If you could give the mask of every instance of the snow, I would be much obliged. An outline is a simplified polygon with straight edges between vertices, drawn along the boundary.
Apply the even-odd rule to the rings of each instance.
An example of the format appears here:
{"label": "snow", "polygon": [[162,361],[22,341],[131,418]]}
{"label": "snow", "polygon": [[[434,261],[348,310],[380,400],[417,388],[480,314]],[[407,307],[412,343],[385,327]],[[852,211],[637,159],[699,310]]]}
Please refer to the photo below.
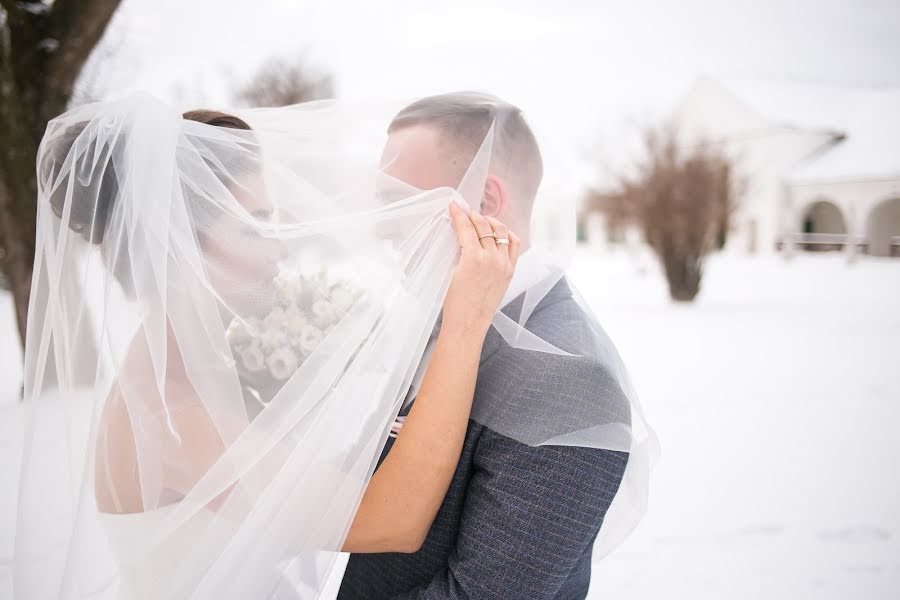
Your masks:
{"label": "snow", "polygon": [[[714,257],[708,266],[701,295],[694,305],[674,305],[667,300],[662,278],[650,257],[581,249],[570,274],[615,341],[630,369],[650,420],[660,437],[663,454],[653,474],[649,513],[630,539],[611,555],[595,563],[590,598],[818,598],[895,598],[900,596],[900,478],[895,460],[900,452],[900,371],[897,360],[900,337],[900,260],[864,258],[851,265],[840,255],[799,256],[789,263],[777,258]],[[0,379],[0,577],[0,599],[11,596],[6,566],[11,555],[21,413],[16,401],[20,379],[17,368],[9,368]],[[8,296],[0,296],[0,359],[7,365],[21,364]]]}
{"label": "snow", "polygon": [[895,598],[900,596],[900,478],[896,464],[900,443],[900,373],[897,362],[900,333],[900,261],[865,259],[850,266],[842,256],[799,256],[792,263],[776,258],[715,257],[706,272],[702,294],[694,306],[669,304],[655,265],[645,259],[646,276],[639,276],[632,260],[586,252],[576,262],[573,275],[615,341],[630,368],[650,420],[660,437],[661,459],[653,474],[649,512],[633,536],[615,553],[595,564],[590,598],[690,597],[695,598]]}
{"label": "snow", "polygon": [[18,400],[22,381],[21,373],[22,357],[11,296],[6,292],[0,292],[0,364],[6,365],[0,372],[0,598],[12,598],[9,564],[12,556],[16,501],[16,494],[22,439],[22,411]]}

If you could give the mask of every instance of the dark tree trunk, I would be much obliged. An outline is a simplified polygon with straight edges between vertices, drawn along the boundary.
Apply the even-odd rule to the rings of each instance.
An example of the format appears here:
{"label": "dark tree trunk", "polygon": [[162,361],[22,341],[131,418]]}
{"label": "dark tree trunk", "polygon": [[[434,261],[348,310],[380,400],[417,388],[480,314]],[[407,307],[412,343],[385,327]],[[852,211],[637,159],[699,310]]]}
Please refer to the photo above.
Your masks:
{"label": "dark tree trunk", "polygon": [[670,295],[672,299],[678,302],[690,302],[694,300],[699,292],[702,275],[702,261],[695,256],[686,255],[674,252],[669,252],[660,255],[666,276]]}
{"label": "dark tree trunk", "polygon": [[35,249],[37,183],[36,178],[37,149],[48,121],[65,110],[80,72],[105,30],[120,0],[56,0],[51,4],[26,0],[0,0],[0,157],[0,265],[14,299],[20,339],[24,342]]}

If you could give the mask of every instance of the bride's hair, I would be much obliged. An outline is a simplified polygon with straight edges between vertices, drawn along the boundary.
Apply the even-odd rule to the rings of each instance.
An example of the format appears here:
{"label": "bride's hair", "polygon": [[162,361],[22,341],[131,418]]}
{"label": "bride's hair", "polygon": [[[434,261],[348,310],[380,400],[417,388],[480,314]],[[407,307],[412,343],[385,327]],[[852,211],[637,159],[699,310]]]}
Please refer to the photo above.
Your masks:
{"label": "bride's hair", "polygon": [[186,112],[182,115],[184,119],[198,122],[203,124],[220,127],[249,131],[253,129],[243,120],[236,116],[213,110],[199,109]]}
{"label": "bride's hair", "polygon": [[460,179],[483,142],[492,124],[495,128],[493,141],[491,169],[516,188],[515,201],[526,214],[530,214],[532,205],[543,175],[543,163],[539,147],[531,129],[519,108],[492,95],[475,92],[455,92],[426,97],[411,104],[399,112],[389,125],[388,134],[408,127],[423,125],[437,128],[442,140],[462,156],[456,163],[460,170],[458,174]]}
{"label": "bride's hair", "polygon": [[[68,226],[92,244],[100,244],[104,239],[108,216],[112,211],[119,189],[119,181],[116,175],[114,163],[109,157],[115,137],[104,139],[100,144],[96,138],[88,141],[83,151],[71,158],[75,162],[69,170],[89,170],[92,163],[105,165],[101,178],[91,177],[87,186],[73,194]],[[87,122],[68,128],[54,144],[53,151],[43,165],[47,177],[51,176],[64,162],[83,133]],[[183,119],[213,126],[248,131],[253,130],[245,121],[233,115],[213,110],[194,110],[183,113]],[[56,215],[62,217],[66,194],[64,188],[50,195],[50,202]],[[80,178],[76,178],[76,184],[81,183]]]}
{"label": "bride's hair", "polygon": [[[53,140],[52,148],[46,154],[40,167],[41,179],[50,193],[49,201],[55,214],[62,219],[67,193],[65,184],[53,190],[54,179],[64,166],[67,160],[71,161],[67,171],[75,173],[91,173],[88,177],[73,177],[73,187],[70,202],[68,227],[90,244],[101,245],[107,232],[108,219],[114,208],[119,191],[119,178],[116,172],[115,162],[111,156],[115,145],[122,142],[119,135],[100,136],[93,132],[93,137],[85,139],[85,130],[90,122],[86,121],[69,127]],[[128,294],[133,288],[127,258],[127,232],[123,231],[112,248],[110,244],[103,245],[104,262],[108,265],[113,262],[112,273]],[[251,127],[239,117],[222,112],[206,109],[189,111],[182,114],[183,119],[217,127],[239,130],[252,131]],[[231,176],[212,168],[217,177],[227,186]],[[100,164],[103,171],[99,178],[90,172]],[[213,167],[210,161],[204,157],[207,166]]]}

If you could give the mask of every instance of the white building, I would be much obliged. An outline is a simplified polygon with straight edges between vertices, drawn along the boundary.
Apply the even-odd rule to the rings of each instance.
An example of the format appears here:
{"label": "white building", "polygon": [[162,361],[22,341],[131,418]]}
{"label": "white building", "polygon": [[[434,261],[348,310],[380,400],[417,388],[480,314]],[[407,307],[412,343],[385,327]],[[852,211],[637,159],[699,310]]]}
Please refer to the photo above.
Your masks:
{"label": "white building", "polygon": [[745,186],[726,248],[731,252],[770,252],[795,249],[861,251],[876,255],[900,255],[900,89],[834,87],[816,84],[719,82],[705,78],[699,80],[679,105],[674,115],[676,127],[687,144],[702,139],[719,145],[734,162]]}

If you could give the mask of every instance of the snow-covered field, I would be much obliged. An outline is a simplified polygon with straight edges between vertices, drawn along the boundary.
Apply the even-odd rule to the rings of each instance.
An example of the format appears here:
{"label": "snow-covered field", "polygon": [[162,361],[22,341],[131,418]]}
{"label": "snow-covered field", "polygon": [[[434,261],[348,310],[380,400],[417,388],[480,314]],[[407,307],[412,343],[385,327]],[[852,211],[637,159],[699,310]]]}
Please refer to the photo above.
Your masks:
{"label": "snow-covered field", "polygon": [[10,564],[12,556],[16,502],[17,478],[21,454],[22,432],[22,411],[18,400],[22,378],[22,358],[11,296],[5,292],[0,292],[0,599],[12,598]]}
{"label": "snow-covered field", "polygon": [[900,281],[900,260],[865,259],[851,266],[840,256],[801,256],[793,261],[716,257],[708,267],[701,296],[693,306],[675,306],[666,301],[664,284],[651,262],[644,278],[625,257],[608,260],[586,251],[577,262],[572,274],[622,352],[662,446],[661,458],[653,475],[649,513],[632,537],[617,552],[595,564],[590,598],[712,598],[900,598]]}
{"label": "snow-covered field", "polygon": [[[654,473],[649,513],[632,537],[614,554],[595,564],[591,598],[712,598],[900,598],[900,361],[900,261],[865,259],[849,266],[840,256],[800,256],[790,263],[773,258],[716,257],[709,265],[700,299],[691,306],[672,305],[667,299],[662,279],[652,261],[586,249],[579,254],[571,274],[617,344],[631,371],[652,425],[660,436],[662,455]],[[20,414],[17,404],[20,359],[8,296],[0,296],[0,414],[0,597],[10,596],[4,565],[11,556]]]}

